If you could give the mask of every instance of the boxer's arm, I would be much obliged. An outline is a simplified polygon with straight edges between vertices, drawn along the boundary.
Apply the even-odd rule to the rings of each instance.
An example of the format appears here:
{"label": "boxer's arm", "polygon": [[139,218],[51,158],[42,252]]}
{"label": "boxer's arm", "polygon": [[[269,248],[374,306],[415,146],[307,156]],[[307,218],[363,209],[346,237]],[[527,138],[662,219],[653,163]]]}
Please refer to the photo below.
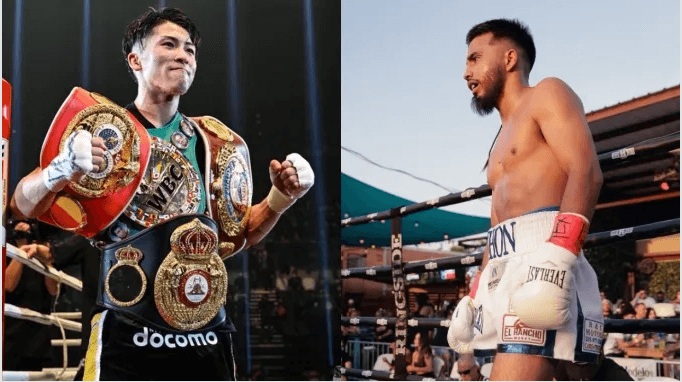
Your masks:
{"label": "boxer's arm", "polygon": [[271,180],[273,185],[270,194],[260,203],[252,208],[250,217],[247,223],[247,241],[245,249],[261,241],[272,229],[279,219],[282,213],[292,205],[308,191],[314,182],[314,174],[308,162],[298,154],[293,153],[288,155],[286,160],[281,163],[276,160],[271,160],[269,171]]}
{"label": "boxer's arm", "polygon": [[38,217],[48,210],[54,199],[57,193],[51,191],[47,188],[42,180],[42,169],[37,168],[21,180],[18,184],[9,204],[10,209],[14,215],[22,219]]}
{"label": "boxer's arm", "polygon": [[578,96],[561,80],[554,78],[548,78],[537,84],[534,97],[537,101],[534,116],[549,147],[557,159],[562,169],[567,175],[567,180],[560,208],[560,212],[571,212],[585,216],[588,220],[592,217],[603,181],[603,177],[597,157],[593,139],[587,123],[582,103]]}
{"label": "boxer's arm", "polygon": [[258,243],[270,232],[277,222],[282,214],[274,211],[268,206],[267,198],[262,201],[262,202],[252,207],[250,216],[247,222],[246,229],[247,241],[244,250]]}
{"label": "boxer's arm", "polygon": [[20,262],[12,259],[5,269],[4,291],[13,292],[17,287],[22,275],[23,271],[23,264]]}
{"label": "boxer's arm", "polygon": [[45,169],[37,168],[20,181],[10,203],[10,209],[23,218],[35,218],[47,211],[53,202],[56,194],[60,191],[71,181],[76,181],[84,176],[88,171],[98,171],[100,166],[104,163],[104,152],[106,148],[101,137],[93,138],[88,131],[81,130],[70,135],[63,150],[50,163]]}

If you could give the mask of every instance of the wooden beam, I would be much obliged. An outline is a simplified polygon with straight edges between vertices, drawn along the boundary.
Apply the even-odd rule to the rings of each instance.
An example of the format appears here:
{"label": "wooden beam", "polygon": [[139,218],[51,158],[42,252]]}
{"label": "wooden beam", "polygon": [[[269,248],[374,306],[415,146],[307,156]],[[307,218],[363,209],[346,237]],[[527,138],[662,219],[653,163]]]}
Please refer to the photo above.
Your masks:
{"label": "wooden beam", "polygon": [[595,211],[596,210],[615,207],[632,204],[647,202],[678,197],[680,197],[680,191],[676,191],[672,192],[669,192],[647,196],[628,199],[605,203],[599,204],[595,207]]}
{"label": "wooden beam", "polygon": [[656,93],[650,94],[627,101],[591,112],[586,115],[587,121],[589,123],[600,120],[650,105],[671,99],[680,97],[680,86],[678,85],[674,87],[662,90]]}

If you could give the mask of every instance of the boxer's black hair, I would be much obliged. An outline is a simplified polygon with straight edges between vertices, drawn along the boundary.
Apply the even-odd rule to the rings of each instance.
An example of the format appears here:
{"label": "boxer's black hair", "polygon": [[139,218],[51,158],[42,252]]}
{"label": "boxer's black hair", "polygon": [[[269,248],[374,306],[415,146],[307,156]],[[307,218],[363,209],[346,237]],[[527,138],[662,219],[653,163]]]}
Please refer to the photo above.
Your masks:
{"label": "boxer's black hair", "polygon": [[133,46],[138,42],[143,43],[144,39],[151,34],[154,27],[165,22],[171,22],[178,25],[187,31],[197,51],[201,40],[200,35],[195,25],[189,18],[189,17],[180,10],[176,8],[163,8],[159,10],[150,7],[149,10],[128,25],[125,35],[122,41],[122,50],[127,67],[129,72],[135,81],[137,81],[133,71],[127,63],[128,55],[132,50]]}
{"label": "boxer's black hair", "polygon": [[528,26],[516,19],[492,19],[476,25],[470,29],[466,36],[466,42],[468,46],[474,38],[487,33],[492,33],[495,39],[507,38],[516,44],[522,51],[529,66],[526,74],[528,75],[533,67],[536,56],[536,52],[534,42]]}

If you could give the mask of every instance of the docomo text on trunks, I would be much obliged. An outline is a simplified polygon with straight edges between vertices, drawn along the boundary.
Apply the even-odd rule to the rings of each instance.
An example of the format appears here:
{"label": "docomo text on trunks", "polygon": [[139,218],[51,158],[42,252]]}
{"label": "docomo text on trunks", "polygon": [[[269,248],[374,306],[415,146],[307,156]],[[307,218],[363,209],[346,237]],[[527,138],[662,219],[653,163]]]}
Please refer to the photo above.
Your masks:
{"label": "docomo text on trunks", "polygon": [[215,345],[219,342],[216,334],[212,330],[206,333],[178,334],[167,334],[163,335],[145,327],[144,327],[142,332],[136,333],[133,337],[134,344],[139,347],[144,347],[148,344],[155,348],[159,348],[165,345],[166,347],[171,348],[191,346],[193,347],[200,346]]}

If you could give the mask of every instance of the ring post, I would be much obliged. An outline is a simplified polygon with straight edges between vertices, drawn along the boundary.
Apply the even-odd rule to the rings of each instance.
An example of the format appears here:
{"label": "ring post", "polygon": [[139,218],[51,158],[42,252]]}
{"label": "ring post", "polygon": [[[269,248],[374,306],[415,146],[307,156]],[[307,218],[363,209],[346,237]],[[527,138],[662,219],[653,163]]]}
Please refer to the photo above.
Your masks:
{"label": "ring post", "polygon": [[395,374],[394,379],[399,380],[405,380],[407,376],[406,363],[407,331],[407,300],[405,290],[405,277],[403,272],[402,249],[401,218],[398,216],[391,219],[391,249],[393,289],[396,307],[396,319],[395,336],[396,340],[395,353]]}

